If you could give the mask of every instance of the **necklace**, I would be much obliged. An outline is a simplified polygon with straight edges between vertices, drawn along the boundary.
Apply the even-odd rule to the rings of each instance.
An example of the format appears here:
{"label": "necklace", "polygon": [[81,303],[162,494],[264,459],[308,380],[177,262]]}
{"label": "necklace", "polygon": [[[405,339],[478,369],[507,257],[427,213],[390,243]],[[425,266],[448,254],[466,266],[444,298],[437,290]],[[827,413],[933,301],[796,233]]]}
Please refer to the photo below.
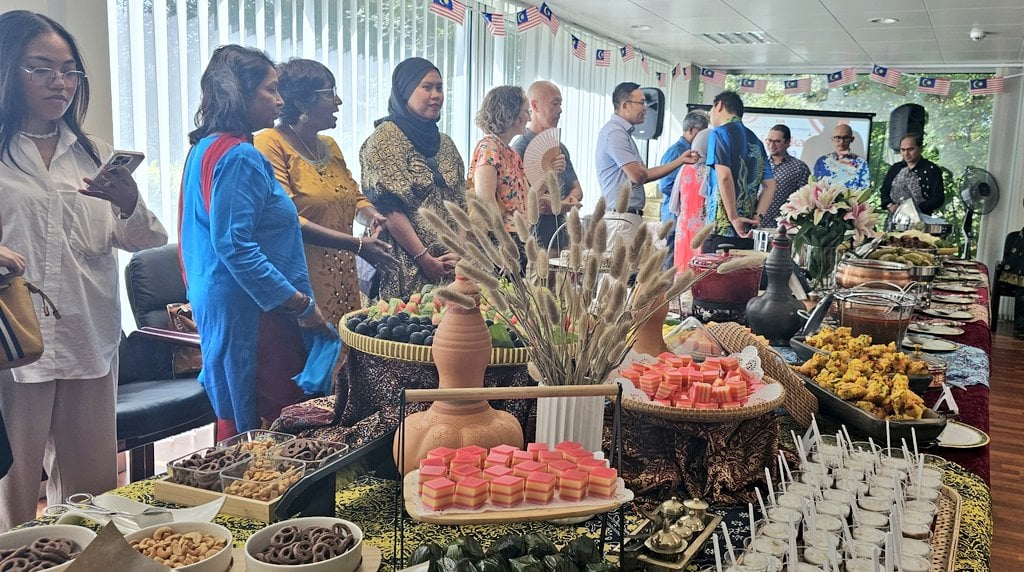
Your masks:
{"label": "necklace", "polygon": [[317,137],[317,144],[319,153],[314,154],[310,148],[294,129],[290,124],[288,126],[295,137],[301,143],[307,154],[306,158],[315,168],[320,175],[325,175],[327,166],[329,159],[328,153],[325,144]]}
{"label": "necklace", "polygon": [[20,130],[21,134],[27,137],[38,140],[44,140],[49,139],[55,137],[59,134],[59,126],[55,125],[53,130],[50,132],[41,134],[29,132],[24,130]]}

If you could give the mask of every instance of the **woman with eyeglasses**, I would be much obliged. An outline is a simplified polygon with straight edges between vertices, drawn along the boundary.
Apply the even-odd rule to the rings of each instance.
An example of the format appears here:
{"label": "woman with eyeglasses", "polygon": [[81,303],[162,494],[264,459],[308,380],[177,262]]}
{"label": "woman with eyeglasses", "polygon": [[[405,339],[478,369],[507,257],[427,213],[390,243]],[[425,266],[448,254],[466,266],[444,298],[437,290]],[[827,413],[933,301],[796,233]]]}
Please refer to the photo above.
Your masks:
{"label": "woman with eyeglasses", "polygon": [[15,462],[0,484],[0,532],[35,517],[41,470],[47,471],[47,501],[53,505],[75,492],[101,493],[116,486],[116,428],[115,415],[120,317],[116,249],[136,251],[166,244],[167,233],[141,199],[137,185],[124,167],[99,171],[112,149],[108,144],[86,134],[81,127],[89,105],[89,84],[81,54],[73,37],[63,26],[43,15],[26,11],[11,11],[0,15],[0,219],[4,226],[0,256],[9,249],[22,258],[0,264],[23,268],[26,279],[47,292],[60,312],[60,320],[37,310],[45,348],[41,359],[31,364],[0,372],[0,410],[6,425]]}
{"label": "woman with eyeglasses", "polygon": [[385,300],[394,297],[405,299],[428,284],[437,284],[447,279],[454,269],[457,257],[446,249],[427,226],[419,221],[418,210],[424,206],[444,213],[444,200],[465,206],[464,163],[451,138],[438,130],[444,98],[444,85],[439,69],[426,59],[414,57],[403,61],[394,68],[387,116],[376,121],[374,131],[361,147],[360,158],[363,191],[388,221],[379,238],[393,246],[392,253],[399,263],[396,268],[377,273],[378,296]]}
{"label": "woman with eyeglasses", "polygon": [[278,92],[278,76],[273,63],[262,51],[235,45],[217,47],[200,79],[201,101],[183,174],[180,219],[181,255],[190,301],[202,343],[203,366],[199,376],[218,418],[217,440],[242,432],[267,426],[278,417],[284,406],[299,402],[305,393],[292,379],[303,367],[307,358],[307,340],[318,335],[336,338],[326,325],[309,279],[298,213],[294,202],[282,188],[270,163],[251,143],[252,132],[273,126],[285,103]]}
{"label": "woman with eyeglasses", "polygon": [[386,220],[360,191],[348,168],[340,149],[334,139],[318,132],[336,127],[341,100],[337,95],[334,75],[321,63],[306,59],[293,59],[278,66],[279,91],[284,102],[280,118],[274,128],[261,131],[254,138],[254,144],[270,162],[277,179],[298,208],[309,275],[315,296],[327,321],[335,326],[343,315],[361,307],[355,256],[361,257],[375,267],[390,268],[398,263],[390,254],[392,246],[372,236],[358,237],[353,235],[353,221],[358,217],[374,236]]}

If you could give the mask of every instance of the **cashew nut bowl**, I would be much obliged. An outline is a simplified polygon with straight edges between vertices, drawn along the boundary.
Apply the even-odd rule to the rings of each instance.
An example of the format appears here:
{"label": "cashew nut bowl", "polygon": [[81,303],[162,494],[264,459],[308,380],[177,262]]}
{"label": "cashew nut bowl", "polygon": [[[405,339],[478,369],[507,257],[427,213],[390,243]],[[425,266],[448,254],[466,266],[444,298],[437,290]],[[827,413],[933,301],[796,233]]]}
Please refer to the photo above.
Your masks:
{"label": "cashew nut bowl", "polygon": [[[231,560],[232,534],[228,529],[218,524],[202,522],[173,522],[147,527],[124,537],[134,549],[154,559],[171,568],[189,572],[223,572],[229,568]],[[175,566],[175,561],[181,565]]]}

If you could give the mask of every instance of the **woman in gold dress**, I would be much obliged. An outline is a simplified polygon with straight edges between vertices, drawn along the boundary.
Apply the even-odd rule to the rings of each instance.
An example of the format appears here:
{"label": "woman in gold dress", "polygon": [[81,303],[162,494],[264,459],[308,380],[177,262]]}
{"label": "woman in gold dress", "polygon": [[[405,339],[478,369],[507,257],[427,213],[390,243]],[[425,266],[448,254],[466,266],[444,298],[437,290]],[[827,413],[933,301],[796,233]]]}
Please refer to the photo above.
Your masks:
{"label": "woman in gold dress", "polygon": [[395,264],[390,245],[373,237],[353,236],[353,222],[356,217],[375,234],[386,220],[360,191],[336,142],[331,137],[317,133],[337,126],[336,117],[341,101],[337,95],[334,75],[324,66],[312,60],[293,59],[278,66],[279,90],[284,102],[279,122],[273,129],[267,129],[255,135],[254,144],[269,160],[279,182],[298,208],[310,282],[327,322],[337,325],[343,314],[361,308],[355,257],[360,256],[375,267],[386,268]]}
{"label": "woman in gold dress", "polygon": [[360,153],[363,190],[387,218],[387,224],[380,236],[394,247],[393,252],[399,263],[396,269],[380,272],[379,295],[383,300],[393,297],[405,299],[426,284],[434,284],[444,281],[454,269],[456,259],[419,220],[417,212],[422,206],[445,212],[443,201],[452,201],[465,207],[466,189],[464,164],[451,138],[439,131],[437,125],[444,100],[443,82],[439,70],[430,62],[421,58],[409,58],[400,63],[393,71],[391,94],[388,105],[389,115],[377,121],[375,130],[362,146]]}

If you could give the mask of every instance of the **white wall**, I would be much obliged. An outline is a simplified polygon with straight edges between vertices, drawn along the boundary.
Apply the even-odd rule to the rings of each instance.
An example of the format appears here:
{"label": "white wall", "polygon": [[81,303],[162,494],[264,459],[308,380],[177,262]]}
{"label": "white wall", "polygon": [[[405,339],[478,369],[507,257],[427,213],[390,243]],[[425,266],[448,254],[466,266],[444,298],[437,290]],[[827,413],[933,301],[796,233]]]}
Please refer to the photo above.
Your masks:
{"label": "white wall", "polygon": [[106,0],[0,0],[0,12],[15,10],[29,10],[44,14],[63,25],[75,38],[82,53],[90,83],[90,104],[84,127],[85,131],[108,142],[113,142],[112,97],[110,75],[110,54],[109,50]]}

